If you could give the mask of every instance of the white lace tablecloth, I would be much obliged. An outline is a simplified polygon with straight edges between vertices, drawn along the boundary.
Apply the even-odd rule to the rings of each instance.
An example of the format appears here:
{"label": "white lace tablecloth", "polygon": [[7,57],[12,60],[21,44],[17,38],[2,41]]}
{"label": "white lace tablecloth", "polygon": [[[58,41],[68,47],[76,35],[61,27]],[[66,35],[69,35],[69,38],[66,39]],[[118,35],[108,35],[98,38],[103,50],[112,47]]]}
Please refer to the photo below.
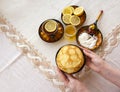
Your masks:
{"label": "white lace tablecloth", "polygon": [[[67,92],[69,88],[65,88],[62,82],[57,78],[54,67],[55,65],[55,55],[57,51],[62,45],[70,43],[75,44],[77,42],[68,42],[63,38],[57,42],[53,43],[47,43],[41,40],[38,34],[38,29],[40,25],[44,20],[53,18],[57,19],[61,21],[60,16],[63,8],[68,5],[76,5],[84,7],[87,14],[87,18],[84,24],[85,26],[94,22],[100,10],[104,11],[103,15],[98,23],[99,28],[103,34],[104,40],[102,46],[96,52],[109,63],[114,67],[119,68],[120,64],[120,60],[119,56],[120,46],[119,44],[120,40],[120,10],[119,11],[120,5],[120,1],[118,0],[95,1],[95,0],[58,0],[15,0],[0,0],[0,59],[0,91],[3,92]],[[109,82],[96,73],[92,71],[87,72],[87,68],[83,68],[85,69],[80,73],[75,75],[86,84],[88,88],[91,92],[119,92],[120,89],[113,84]]]}

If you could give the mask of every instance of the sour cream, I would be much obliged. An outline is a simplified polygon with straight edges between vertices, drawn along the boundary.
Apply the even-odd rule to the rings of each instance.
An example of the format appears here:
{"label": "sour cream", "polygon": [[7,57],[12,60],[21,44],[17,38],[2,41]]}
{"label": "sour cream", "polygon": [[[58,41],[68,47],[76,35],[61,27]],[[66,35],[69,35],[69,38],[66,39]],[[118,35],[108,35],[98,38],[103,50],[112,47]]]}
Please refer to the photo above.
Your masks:
{"label": "sour cream", "polygon": [[98,38],[94,35],[92,37],[90,34],[83,32],[85,33],[80,34],[78,38],[78,40],[82,46],[86,47],[90,49],[92,49],[96,44]]}

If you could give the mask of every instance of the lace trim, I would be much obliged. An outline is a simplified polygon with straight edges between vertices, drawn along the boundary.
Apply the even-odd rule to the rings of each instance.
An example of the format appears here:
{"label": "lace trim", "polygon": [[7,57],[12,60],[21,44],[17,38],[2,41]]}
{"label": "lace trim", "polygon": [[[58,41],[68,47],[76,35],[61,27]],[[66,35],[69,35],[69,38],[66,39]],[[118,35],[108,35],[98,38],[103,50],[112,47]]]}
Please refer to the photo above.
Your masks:
{"label": "lace trim", "polygon": [[[55,69],[50,62],[46,60],[46,57],[45,57],[35,49],[33,45],[25,39],[21,33],[17,32],[15,28],[2,16],[0,16],[0,24],[1,22],[0,27],[1,31],[5,33],[5,34],[16,46],[18,48],[22,51],[22,54],[27,56],[31,61],[34,66],[39,70],[39,72],[43,73],[47,78],[49,80],[53,83],[54,86],[60,88],[61,91],[64,92],[68,92],[69,90],[69,88],[65,88],[64,85],[64,83],[60,81],[59,80],[56,75],[55,71],[54,71]],[[118,25],[115,29],[104,38],[104,41],[101,47],[96,51],[101,57],[105,58],[106,55],[110,53],[111,53],[112,50],[117,46],[120,41],[120,25]],[[86,65],[82,73],[81,74],[78,73],[73,76],[80,77],[81,77],[82,74],[83,73],[90,70],[89,69]]]}
{"label": "lace trim", "polygon": [[97,53],[103,58],[107,57],[105,56],[112,52],[113,49],[118,46],[118,45],[120,41],[120,25],[119,25],[114,29],[113,29],[111,33],[110,33],[104,38],[102,46],[97,50]]}
{"label": "lace trim", "polygon": [[59,80],[56,75],[55,71],[54,71],[55,69],[50,62],[51,61],[47,61],[46,58],[47,57],[45,57],[41,54],[37,51],[39,50],[34,49],[34,46],[27,41],[28,40],[24,38],[23,35],[16,31],[16,29],[2,16],[0,16],[0,27],[1,31],[5,33],[6,37],[8,37],[8,39],[10,39],[15,45],[15,46],[21,50],[23,55],[25,55],[30,59],[32,63],[35,67],[36,68],[47,77],[47,79],[53,83],[53,85],[61,89],[62,92],[66,92],[65,91],[64,83],[60,81]]}

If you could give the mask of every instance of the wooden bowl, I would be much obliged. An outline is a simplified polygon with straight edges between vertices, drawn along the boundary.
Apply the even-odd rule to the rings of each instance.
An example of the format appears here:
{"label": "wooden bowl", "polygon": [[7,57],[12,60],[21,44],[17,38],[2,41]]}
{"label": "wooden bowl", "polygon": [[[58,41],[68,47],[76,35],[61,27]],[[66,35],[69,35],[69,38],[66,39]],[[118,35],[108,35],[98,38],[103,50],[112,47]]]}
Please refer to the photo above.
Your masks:
{"label": "wooden bowl", "polygon": [[87,31],[89,27],[90,26],[83,26],[85,27],[81,27],[78,31],[76,35],[76,41],[78,45],[91,50],[94,50],[100,47],[103,41],[103,36],[100,30],[98,28],[95,34],[94,35],[98,38],[95,46],[92,48],[91,49],[83,46],[81,45],[78,39],[79,39],[79,35],[84,32],[88,33],[87,32]]}
{"label": "wooden bowl", "polygon": [[[86,19],[86,13],[84,9],[84,13],[81,15],[79,17],[81,21],[79,25],[75,26],[77,27],[81,26],[81,24],[82,26]],[[61,18],[62,22],[66,25],[71,25],[69,24],[64,23],[63,18],[62,20],[63,14],[61,12]],[[75,9],[80,6],[74,5],[69,6],[72,7]],[[73,13],[72,15],[74,15]]]}
{"label": "wooden bowl", "polygon": [[[85,64],[85,56],[82,50],[77,46],[72,44],[68,44],[63,46],[57,51],[57,53],[56,53],[56,57],[55,56],[56,64],[60,70],[66,73],[68,73],[68,74],[73,74],[79,72],[80,70],[82,70],[83,67],[84,67]],[[72,56],[74,55],[77,56],[78,54],[76,51],[80,52],[79,54],[81,54],[76,59],[73,60],[71,56]],[[61,59],[61,58],[65,57],[66,54],[69,58],[68,57],[66,61],[64,61],[64,59]],[[67,65],[62,65],[61,62],[67,62],[65,64],[67,63]],[[73,65],[75,65],[76,61],[78,65],[77,67],[73,67]],[[74,50],[75,52],[73,55],[72,52],[70,52],[70,50]],[[78,61],[80,61],[80,60],[77,59],[81,59],[80,65],[78,64]],[[74,64],[72,63],[72,65],[70,65],[71,63],[68,62],[75,62]],[[69,65],[72,66],[72,67],[68,67]],[[61,54],[62,52],[63,54]],[[66,50],[65,49],[66,49]],[[79,50],[79,51],[78,51]],[[82,59],[81,58],[82,58]],[[78,61],[77,60],[78,60]],[[67,65],[68,65],[68,66]]]}

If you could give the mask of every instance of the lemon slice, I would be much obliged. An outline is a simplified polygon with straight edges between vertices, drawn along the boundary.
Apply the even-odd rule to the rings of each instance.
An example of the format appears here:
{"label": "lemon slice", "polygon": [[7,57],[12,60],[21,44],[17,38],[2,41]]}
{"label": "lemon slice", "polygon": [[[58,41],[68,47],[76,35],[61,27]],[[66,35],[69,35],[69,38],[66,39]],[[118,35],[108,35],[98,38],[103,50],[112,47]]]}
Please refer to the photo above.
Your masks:
{"label": "lemon slice", "polygon": [[81,21],[79,17],[75,15],[72,15],[70,18],[70,23],[75,26],[79,25]]}
{"label": "lemon slice", "polygon": [[65,14],[72,14],[74,12],[74,8],[70,6],[65,8],[64,8],[62,12],[63,16]]}
{"label": "lemon slice", "polygon": [[52,20],[50,20],[46,22],[45,27],[46,31],[51,32],[55,31],[57,26],[57,25],[56,21]]}
{"label": "lemon slice", "polygon": [[83,7],[79,7],[74,10],[74,15],[75,15],[79,16],[83,14],[84,10],[84,8]]}
{"label": "lemon slice", "polygon": [[75,9],[71,6],[68,7],[71,8],[72,12],[73,14]]}
{"label": "lemon slice", "polygon": [[70,19],[71,15],[70,14],[66,14],[62,16],[62,19],[65,24],[70,24]]}

